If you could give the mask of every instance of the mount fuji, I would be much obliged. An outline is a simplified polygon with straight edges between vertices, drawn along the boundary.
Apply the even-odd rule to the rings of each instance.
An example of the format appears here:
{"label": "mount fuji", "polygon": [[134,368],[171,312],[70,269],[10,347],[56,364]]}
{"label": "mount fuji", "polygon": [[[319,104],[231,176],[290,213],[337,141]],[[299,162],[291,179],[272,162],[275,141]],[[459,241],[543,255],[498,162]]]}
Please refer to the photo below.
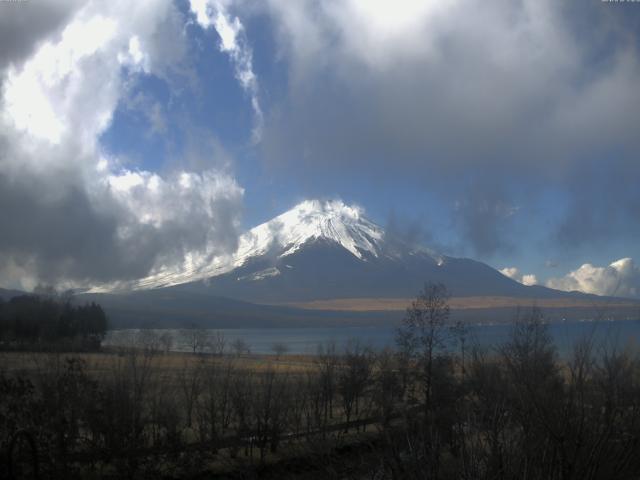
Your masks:
{"label": "mount fuji", "polygon": [[309,200],[299,204],[290,210],[252,229],[241,236],[237,250],[233,256],[209,259],[192,256],[182,269],[167,269],[129,285],[132,291],[180,286],[180,290],[200,291],[249,302],[266,303],[286,303],[349,298],[412,298],[426,281],[444,283],[454,297],[485,296],[501,296],[535,298],[561,297],[568,294],[538,286],[525,286],[507,277],[485,264],[477,261],[441,255],[425,247],[412,245],[388,232],[365,217],[361,209],[336,200],[330,201]]}
{"label": "mount fuji", "polygon": [[108,313],[122,324],[140,323],[141,317],[157,323],[203,323],[230,326],[298,324],[325,324],[329,321],[353,320],[357,316],[372,318],[373,312],[386,312],[386,319],[396,316],[420,290],[425,282],[444,283],[452,297],[452,309],[464,309],[470,315],[480,309],[508,309],[511,316],[515,305],[561,308],[558,318],[564,318],[567,307],[586,309],[604,298],[577,292],[563,292],[540,286],[524,286],[485,264],[471,259],[441,255],[423,246],[410,244],[368,219],[360,208],[337,201],[309,200],[243,234],[233,256],[209,258],[206,254],[190,255],[180,268],[166,268],[133,283],[99,287],[85,295],[105,305]]}

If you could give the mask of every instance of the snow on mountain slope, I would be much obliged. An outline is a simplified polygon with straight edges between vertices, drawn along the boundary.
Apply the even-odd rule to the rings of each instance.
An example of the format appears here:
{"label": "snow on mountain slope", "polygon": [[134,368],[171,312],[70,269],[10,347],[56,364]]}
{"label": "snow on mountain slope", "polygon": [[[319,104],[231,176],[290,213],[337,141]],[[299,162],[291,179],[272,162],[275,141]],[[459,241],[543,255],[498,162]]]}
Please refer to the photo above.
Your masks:
{"label": "snow on mountain slope", "polygon": [[[349,206],[338,200],[328,201],[308,200],[300,203],[290,210],[250,230],[240,237],[237,251],[232,256],[220,257],[211,256],[206,252],[189,254],[181,267],[165,267],[145,278],[133,282],[105,285],[92,289],[91,292],[101,292],[146,289],[178,285],[221,275],[245,264],[251,259],[270,255],[281,258],[294,253],[307,243],[320,239],[327,240],[340,245],[358,259],[364,261],[371,257],[378,257],[385,254],[385,230],[367,219],[363,214],[362,209],[356,206]],[[252,277],[256,281],[279,273],[277,269]]]}
{"label": "snow on mountain slope", "polygon": [[242,262],[248,258],[267,254],[273,249],[286,248],[278,255],[285,256],[296,251],[308,241],[320,238],[332,240],[341,245],[359,259],[364,259],[367,253],[377,257],[380,253],[385,231],[364,217],[360,208],[348,206],[340,201],[325,201],[312,200],[303,202],[292,209],[270,221],[256,227],[242,237],[236,256],[238,261]]}

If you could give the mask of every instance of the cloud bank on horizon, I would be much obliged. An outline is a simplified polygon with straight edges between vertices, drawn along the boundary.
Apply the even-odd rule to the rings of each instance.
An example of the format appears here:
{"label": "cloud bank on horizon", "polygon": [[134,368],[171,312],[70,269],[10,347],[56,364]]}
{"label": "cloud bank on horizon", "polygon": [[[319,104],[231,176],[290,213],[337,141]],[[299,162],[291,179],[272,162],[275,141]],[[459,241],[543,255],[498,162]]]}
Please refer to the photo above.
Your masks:
{"label": "cloud bank on horizon", "polygon": [[598,267],[587,263],[559,278],[552,278],[547,281],[547,287],[568,291],[578,291],[602,295],[626,297],[640,297],[640,269],[631,258],[623,258],[603,267]]}
{"label": "cloud bank on horizon", "polygon": [[[640,191],[637,187],[640,110],[639,5],[541,0],[465,2],[268,0],[258,3],[241,0],[156,1],[44,0],[40,2],[0,3],[0,225],[0,285],[30,288],[40,281],[70,286],[106,282],[126,282],[199,259],[230,255],[236,249],[244,210],[264,208],[263,204],[295,204],[301,196],[348,196],[351,192],[331,190],[347,177],[359,188],[358,204],[377,204],[379,196],[397,199],[397,210],[423,210],[431,240],[456,252],[510,267],[501,272],[525,284],[545,284],[554,288],[639,297],[637,268],[629,257],[640,255],[635,239],[640,235]],[[167,159],[156,160],[156,149],[138,150],[139,140],[126,142],[122,110],[139,112],[144,125],[138,136],[166,142]],[[564,276],[543,266],[549,256],[564,258]],[[175,104],[213,104],[204,114],[189,106],[176,115]],[[213,58],[218,62],[204,69],[202,58]],[[119,151],[104,146],[110,134]],[[600,268],[606,257],[623,259]],[[181,129],[189,141],[174,138]]]}
{"label": "cloud bank on horizon", "polygon": [[[640,267],[637,266],[632,258],[622,258],[606,266],[601,267],[586,263],[562,276],[549,278],[545,283],[546,287],[564,291],[576,291],[598,295],[640,298]],[[498,270],[504,275],[527,286],[540,284],[535,274],[524,274],[516,267],[506,267]]]}

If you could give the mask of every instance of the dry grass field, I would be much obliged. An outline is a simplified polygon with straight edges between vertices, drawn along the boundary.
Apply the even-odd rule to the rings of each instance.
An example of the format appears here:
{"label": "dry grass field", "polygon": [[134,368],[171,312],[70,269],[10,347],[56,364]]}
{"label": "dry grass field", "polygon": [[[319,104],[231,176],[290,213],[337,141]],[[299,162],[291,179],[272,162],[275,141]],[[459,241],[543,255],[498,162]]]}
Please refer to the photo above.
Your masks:
{"label": "dry grass field", "polygon": [[[238,370],[261,372],[272,370],[281,373],[300,374],[310,372],[314,367],[314,356],[308,355],[289,354],[280,356],[252,354],[240,356],[226,355],[222,357],[206,354],[196,354],[176,352],[150,355],[147,360],[150,368],[176,374],[183,371],[186,366],[202,363],[209,365],[221,365],[230,363]],[[87,372],[92,375],[98,376],[103,373],[111,372],[116,367],[123,362],[126,357],[123,353],[114,349],[101,352],[81,353],[14,352],[0,351],[0,370],[9,373],[33,373],[51,368],[57,363],[63,364],[66,359],[74,358],[83,360],[86,365]]]}
{"label": "dry grass field", "polygon": [[[589,308],[594,310],[612,308],[640,308],[640,305],[636,302],[617,299],[615,301],[571,298],[567,299],[539,299],[493,296],[477,296],[475,297],[452,297],[449,301],[450,308],[455,310],[476,309],[486,309],[511,307],[529,308],[533,304],[541,308]],[[300,308],[314,310],[345,311],[363,312],[372,311],[404,311],[414,299],[406,298],[344,298],[342,299],[316,300],[317,301],[289,303],[285,305]]]}

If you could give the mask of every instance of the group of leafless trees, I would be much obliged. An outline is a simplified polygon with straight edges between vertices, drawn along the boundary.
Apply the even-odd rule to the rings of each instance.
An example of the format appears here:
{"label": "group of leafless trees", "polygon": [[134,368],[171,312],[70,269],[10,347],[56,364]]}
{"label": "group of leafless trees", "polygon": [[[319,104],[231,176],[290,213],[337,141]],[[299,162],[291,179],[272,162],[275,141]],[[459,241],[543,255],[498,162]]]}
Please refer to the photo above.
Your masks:
{"label": "group of leafless trees", "polygon": [[[395,350],[374,351],[354,340],[340,351],[331,343],[320,346],[312,361],[303,365],[285,360],[252,362],[233,354],[191,355],[163,353],[164,348],[127,349],[96,365],[88,365],[83,359],[58,354],[44,359],[30,372],[0,372],[0,449],[11,462],[0,475],[29,463],[31,443],[16,441],[22,431],[38,450],[41,474],[68,478],[86,474],[124,476],[189,476],[211,469],[241,469],[252,473],[277,458],[311,457],[318,478],[441,479],[625,479],[640,476],[640,363],[633,352],[602,348],[589,337],[576,344],[571,357],[560,360],[539,311],[533,310],[519,317],[507,342],[490,350],[476,347],[464,325],[450,324],[446,290],[441,285],[429,285],[410,307],[398,332]],[[344,445],[360,445],[335,462]],[[338,465],[350,462],[355,466],[346,475]],[[287,478],[283,473],[272,478]]]}
{"label": "group of leafless trees", "polygon": [[[137,331],[122,330],[113,335],[112,344],[117,347],[127,347],[145,351],[149,353],[168,353],[180,347],[195,355],[211,355],[220,357],[228,354],[232,354],[238,357],[251,354],[251,347],[243,338],[239,337],[230,341],[221,330],[211,330],[195,326],[190,327],[178,330],[163,330],[145,329]],[[279,356],[288,351],[286,344],[276,342],[271,349]]]}
{"label": "group of leafless trees", "polygon": [[404,391],[404,421],[387,435],[379,450],[380,468],[384,478],[541,479],[592,479],[637,478],[640,473],[640,362],[636,352],[620,350],[614,346],[598,343],[592,335],[577,342],[568,358],[560,359],[540,311],[534,308],[519,317],[513,327],[508,342],[489,350],[469,345],[468,332],[464,325],[450,325],[446,291],[442,285],[428,285],[409,309],[398,335],[398,362],[400,377],[409,379]]}
{"label": "group of leafless trees", "polygon": [[6,468],[16,469],[25,453],[10,446],[16,434],[26,431],[36,446],[38,457],[46,459],[39,468],[52,477],[81,476],[89,471],[99,475],[184,475],[218,460],[264,463],[267,455],[282,451],[282,443],[288,452],[304,447],[314,452],[318,441],[329,448],[332,441],[353,429],[350,422],[375,412],[374,401],[369,391],[375,381],[373,353],[355,344],[341,357],[332,345],[324,349],[316,361],[293,370],[277,365],[249,363],[233,355],[166,355],[156,348],[128,349],[93,364],[81,357],[57,353],[35,356],[27,373],[20,371],[0,372],[0,448],[4,458],[15,458]]}

